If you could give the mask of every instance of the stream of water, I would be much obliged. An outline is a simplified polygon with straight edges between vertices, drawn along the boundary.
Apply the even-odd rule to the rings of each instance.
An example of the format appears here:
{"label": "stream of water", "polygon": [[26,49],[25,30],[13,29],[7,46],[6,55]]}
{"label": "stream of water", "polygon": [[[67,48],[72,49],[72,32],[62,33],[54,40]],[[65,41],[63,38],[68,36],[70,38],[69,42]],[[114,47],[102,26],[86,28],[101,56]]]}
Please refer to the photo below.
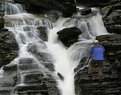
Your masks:
{"label": "stream of water", "polygon": [[[5,6],[5,17],[4,17],[6,21],[5,27],[7,28],[14,33],[14,34],[19,46],[19,56],[12,62],[10,63],[15,64],[19,64],[19,61],[16,61],[19,59],[30,58],[34,60],[33,64],[35,64],[40,68],[32,68],[32,70],[35,69],[39,69],[43,70],[43,73],[49,72],[57,76],[56,74],[59,73],[64,77],[64,80],[58,79],[60,78],[55,78],[57,82],[58,85],[57,86],[59,89],[61,93],[61,95],[75,95],[74,74],[75,76],[74,68],[76,68],[80,62],[80,61],[83,57],[87,55],[87,52],[89,48],[91,45],[90,43],[92,43],[96,36],[105,34],[107,33],[105,28],[103,24],[102,17],[98,11],[98,9],[96,9],[97,13],[97,15],[87,18],[80,19],[72,18],[65,18],[59,17],[59,19],[54,23],[50,22],[52,21],[48,19],[44,16],[43,15],[43,19],[41,15],[39,16],[27,13],[26,12],[24,9],[24,6],[17,4],[6,3]],[[59,41],[58,37],[57,32],[65,28],[73,27],[74,26],[78,28],[82,31],[82,33],[79,37],[79,41],[68,48],[67,48]],[[37,59],[32,53],[28,52],[28,46],[32,45],[31,44],[36,46],[38,51],[43,52],[50,53],[52,56],[54,61],[53,62],[55,70],[55,72],[51,72],[41,64],[40,60]],[[37,27],[42,26],[47,27],[48,41],[43,41],[39,36],[37,28]],[[18,85],[24,85],[24,75],[26,74],[21,74],[20,84]],[[44,45],[48,46],[46,47],[48,48],[44,48]]]}

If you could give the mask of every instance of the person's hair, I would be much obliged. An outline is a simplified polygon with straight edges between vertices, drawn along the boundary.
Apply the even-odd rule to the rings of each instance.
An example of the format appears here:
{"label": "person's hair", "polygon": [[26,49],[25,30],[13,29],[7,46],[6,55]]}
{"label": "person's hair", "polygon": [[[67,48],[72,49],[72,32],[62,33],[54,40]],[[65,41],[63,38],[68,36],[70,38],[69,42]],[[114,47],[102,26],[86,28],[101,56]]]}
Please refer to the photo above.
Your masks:
{"label": "person's hair", "polygon": [[94,44],[99,43],[99,42],[100,41],[96,40],[93,42]]}

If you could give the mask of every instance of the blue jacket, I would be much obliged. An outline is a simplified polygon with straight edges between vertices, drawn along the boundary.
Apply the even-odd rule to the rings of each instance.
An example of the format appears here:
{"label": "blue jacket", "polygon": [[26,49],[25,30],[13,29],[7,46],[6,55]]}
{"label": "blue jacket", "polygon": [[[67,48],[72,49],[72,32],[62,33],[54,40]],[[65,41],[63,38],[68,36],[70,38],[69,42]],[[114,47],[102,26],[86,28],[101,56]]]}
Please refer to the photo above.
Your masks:
{"label": "blue jacket", "polygon": [[104,55],[103,55],[105,51],[104,47],[102,45],[96,44],[94,46],[89,49],[89,53],[93,55],[93,60],[104,60]]}

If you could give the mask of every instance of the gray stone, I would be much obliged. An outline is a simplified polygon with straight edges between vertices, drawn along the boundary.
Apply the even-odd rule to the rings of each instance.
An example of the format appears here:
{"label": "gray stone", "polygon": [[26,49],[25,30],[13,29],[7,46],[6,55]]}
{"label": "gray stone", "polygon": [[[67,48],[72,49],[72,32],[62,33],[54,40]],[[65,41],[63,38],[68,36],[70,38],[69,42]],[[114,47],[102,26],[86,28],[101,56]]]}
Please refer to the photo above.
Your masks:
{"label": "gray stone", "polygon": [[121,3],[118,3],[118,4],[107,6],[103,8],[101,8],[101,12],[103,16],[103,19],[105,26],[106,27],[108,32],[110,33],[114,33],[121,34],[121,19],[120,21],[121,17],[120,14],[121,16]]}
{"label": "gray stone", "polygon": [[83,6],[85,6],[90,7],[88,6],[93,7],[101,7],[109,5],[114,4],[121,1],[117,0],[76,0],[77,3]]}
{"label": "gray stone", "polygon": [[68,47],[78,41],[78,36],[82,33],[81,30],[75,27],[70,27],[72,28],[66,28],[58,32],[57,31],[58,37],[63,44]]}
{"label": "gray stone", "polygon": [[28,74],[24,76],[25,79],[25,83],[28,84],[36,83],[41,84],[43,80],[43,74],[40,72],[36,73],[34,73]]}
{"label": "gray stone", "polygon": [[9,64],[15,57],[16,59],[18,52],[17,54],[18,49],[18,45],[16,41],[13,33],[9,31],[8,31],[5,29],[1,30],[0,31],[0,52],[1,52],[0,56],[0,60],[1,62],[0,67],[4,65]]}
{"label": "gray stone", "polygon": [[26,3],[24,4],[28,5],[27,10],[31,12],[43,12],[41,11],[45,9],[46,10],[57,10],[63,13],[64,15],[64,16],[68,17],[66,16],[71,16],[75,11],[76,13],[76,6],[74,0],[62,0],[64,1],[60,0],[15,0],[15,2],[20,3]]}
{"label": "gray stone", "polygon": [[48,37],[47,36],[47,28],[44,26],[39,26],[38,28],[39,32],[37,33],[39,33],[39,37],[44,41],[47,41]]}

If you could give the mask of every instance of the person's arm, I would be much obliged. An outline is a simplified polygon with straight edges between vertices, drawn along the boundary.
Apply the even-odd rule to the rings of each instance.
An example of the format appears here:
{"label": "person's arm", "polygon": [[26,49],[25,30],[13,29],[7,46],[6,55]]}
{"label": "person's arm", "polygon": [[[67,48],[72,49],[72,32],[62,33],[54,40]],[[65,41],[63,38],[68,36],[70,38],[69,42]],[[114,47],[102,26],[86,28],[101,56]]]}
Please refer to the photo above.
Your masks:
{"label": "person's arm", "polygon": [[89,50],[89,54],[92,54],[93,52],[92,48],[93,48],[92,46]]}

